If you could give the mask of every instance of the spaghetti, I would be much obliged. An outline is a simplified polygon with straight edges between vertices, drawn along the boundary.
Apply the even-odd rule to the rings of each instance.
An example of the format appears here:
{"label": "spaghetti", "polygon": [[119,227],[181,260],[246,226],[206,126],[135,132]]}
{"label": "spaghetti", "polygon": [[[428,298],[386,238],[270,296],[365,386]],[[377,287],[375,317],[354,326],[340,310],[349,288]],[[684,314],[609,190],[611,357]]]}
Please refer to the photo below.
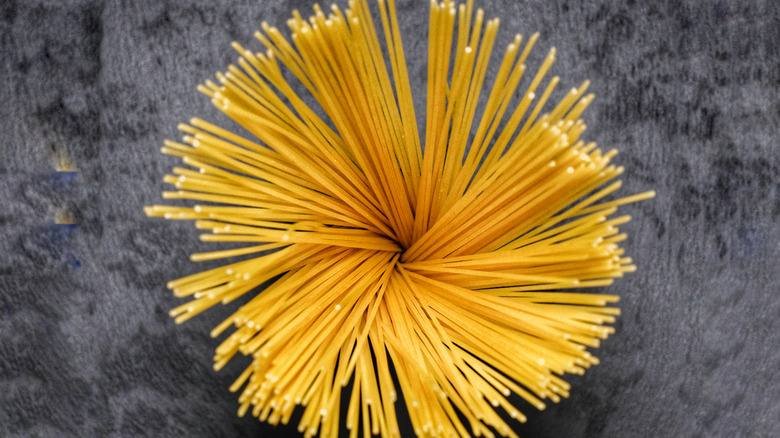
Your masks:
{"label": "spaghetti", "polygon": [[[239,415],[249,413],[272,424],[287,423],[298,405],[304,410],[298,428],[306,436],[337,436],[343,418],[352,436],[399,436],[395,401],[401,393],[418,436],[516,436],[499,411],[523,423],[526,417],[507,400],[513,392],[538,409],[569,395],[564,373],[580,374],[599,361],[587,351],[613,332],[618,296],[573,292],[569,289],[604,286],[635,268],[618,244],[627,237],[617,229],[631,218],[615,215],[620,205],[651,198],[653,191],[614,200],[623,168],[609,164],[616,151],[604,152],[580,138],[586,128],[580,116],[593,98],[587,82],[567,93],[551,111],[542,112],[560,78],[545,80],[557,53],[552,48],[524,90],[519,90],[537,34],[524,43],[519,34],[508,46],[480,115],[477,110],[499,24],[468,3],[431,2],[424,152],[418,130],[394,0],[377,0],[384,41],[380,39],[365,0],[354,0],[344,12],[334,5],[327,14],[318,5],[307,21],[296,11],[290,21],[291,41],[266,22],[256,36],[266,49],[258,54],[233,43],[240,57],[235,65],[198,88],[213,104],[255,136],[250,140],[197,118],[179,127],[185,134],[181,142],[166,141],[161,152],[182,158],[184,164],[163,180],[176,188],[163,194],[163,198],[195,200],[197,206],[147,206],[147,215],[194,221],[205,242],[245,242],[246,246],[192,255],[193,261],[240,257],[239,261],[169,282],[175,296],[193,298],[170,312],[178,324],[219,303],[226,304],[272,282],[211,332],[216,338],[233,326],[215,352],[216,371],[238,353],[253,359],[229,390],[239,392]],[[346,412],[340,412],[342,388],[351,385]],[[316,100],[318,110],[304,102]]]}

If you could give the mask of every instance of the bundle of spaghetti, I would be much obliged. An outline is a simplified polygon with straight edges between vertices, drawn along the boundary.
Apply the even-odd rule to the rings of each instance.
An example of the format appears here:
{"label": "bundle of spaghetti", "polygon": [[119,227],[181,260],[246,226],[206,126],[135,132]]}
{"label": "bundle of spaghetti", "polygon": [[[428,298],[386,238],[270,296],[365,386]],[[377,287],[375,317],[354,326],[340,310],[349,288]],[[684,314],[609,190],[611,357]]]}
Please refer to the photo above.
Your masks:
{"label": "bundle of spaghetti", "polygon": [[431,1],[425,139],[420,138],[394,0],[378,0],[377,26],[365,0],[352,0],[344,12],[334,5],[327,14],[318,5],[307,21],[296,10],[289,22],[291,38],[264,22],[256,36],[265,49],[255,53],[234,42],[239,61],[198,88],[222,111],[252,135],[250,139],[196,118],[178,128],[185,133],[181,142],[166,141],[162,153],[180,157],[185,165],[163,179],[176,188],[162,197],[195,201],[196,205],[146,207],[147,215],[195,222],[203,241],[245,243],[237,247],[192,255],[192,261],[237,258],[232,263],[169,282],[174,295],[192,300],[170,311],[178,324],[213,306],[250,295],[233,315],[213,329],[212,337],[224,337],[213,358],[218,371],[239,352],[252,362],[229,389],[240,392],[238,410],[273,424],[288,423],[298,406],[302,411],[298,429],[307,436],[337,437],[343,420],[353,436],[400,436],[395,402],[402,393],[415,434],[437,436],[516,436],[505,415],[524,423],[526,417],[508,400],[513,393],[538,410],[569,395],[565,373],[580,374],[599,361],[588,351],[613,332],[618,296],[572,290],[605,286],[636,268],[618,245],[627,237],[617,229],[631,218],[615,215],[619,206],[655,196],[653,192],[615,198],[623,168],[609,164],[617,151],[605,152],[580,138],[586,127],[580,116],[593,99],[586,82],[566,93],[553,109],[543,110],[560,79],[554,76],[540,89],[557,54],[553,48],[531,78],[525,81],[526,61],[539,35],[524,42],[520,34],[508,45],[491,87],[484,84],[499,23],[468,3]]}

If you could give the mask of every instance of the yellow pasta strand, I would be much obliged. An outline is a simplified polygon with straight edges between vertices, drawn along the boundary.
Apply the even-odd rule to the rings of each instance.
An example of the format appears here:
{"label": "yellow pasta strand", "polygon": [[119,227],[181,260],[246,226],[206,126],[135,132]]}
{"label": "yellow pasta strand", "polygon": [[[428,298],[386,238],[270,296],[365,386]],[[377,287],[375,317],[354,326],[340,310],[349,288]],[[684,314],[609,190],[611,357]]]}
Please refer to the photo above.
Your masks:
{"label": "yellow pasta strand", "polygon": [[[175,296],[191,298],[169,312],[177,323],[248,294],[252,296],[210,334],[222,338],[213,360],[218,371],[239,353],[253,360],[229,389],[238,393],[238,412],[274,424],[288,424],[297,408],[303,412],[297,429],[305,436],[337,437],[343,424],[352,436],[400,437],[396,402],[405,402],[415,434],[422,436],[517,436],[500,412],[519,422],[527,421],[521,410],[560,401],[572,391],[564,375],[581,373],[600,362],[589,351],[614,332],[619,295],[573,290],[604,287],[637,267],[618,245],[628,237],[618,229],[631,218],[617,213],[620,206],[654,197],[653,191],[615,198],[623,168],[609,164],[617,150],[604,151],[581,138],[586,127],[581,117],[593,98],[587,81],[569,91],[550,110],[547,103],[562,80],[558,75],[546,80],[557,55],[553,47],[535,71],[525,64],[539,36],[516,36],[506,48],[491,86],[485,83],[500,20],[490,19],[470,1],[431,0],[425,138],[420,138],[395,0],[379,0],[373,13],[366,0],[351,0],[346,10],[316,6],[308,20],[295,10],[289,22],[290,36],[265,22],[255,36],[264,47],[256,53],[234,42],[238,61],[198,88],[221,111],[253,135],[249,139],[196,117],[181,126],[182,142],[165,141],[161,152],[181,158],[184,165],[162,179],[174,189],[163,193],[163,199],[193,200],[195,205],[145,207],[147,216],[194,221],[204,242],[235,242],[243,245],[192,254],[193,262],[233,258],[228,264],[168,282]],[[512,405],[511,394],[521,397],[523,406]],[[342,389],[350,389],[342,412]]]}

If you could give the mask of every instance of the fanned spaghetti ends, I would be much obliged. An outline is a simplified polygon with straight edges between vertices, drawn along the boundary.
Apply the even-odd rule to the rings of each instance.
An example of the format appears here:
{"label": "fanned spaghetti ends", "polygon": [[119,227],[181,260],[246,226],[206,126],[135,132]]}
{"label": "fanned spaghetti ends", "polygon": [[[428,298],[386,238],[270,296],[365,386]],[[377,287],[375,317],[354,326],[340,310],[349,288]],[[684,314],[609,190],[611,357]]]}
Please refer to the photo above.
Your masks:
{"label": "fanned spaghetti ends", "polygon": [[401,394],[414,430],[420,436],[516,436],[507,420],[526,421],[515,402],[540,409],[569,395],[565,373],[580,374],[599,361],[587,351],[613,332],[618,296],[572,290],[606,285],[636,268],[618,245],[627,237],[617,230],[629,217],[615,215],[620,205],[653,197],[653,192],[615,198],[623,168],[609,164],[616,151],[604,152],[581,138],[586,126],[580,117],[593,98],[586,82],[566,93],[557,105],[544,107],[560,79],[545,79],[556,54],[551,49],[536,72],[527,72],[526,60],[538,36],[516,37],[507,47],[491,86],[484,79],[499,25],[469,3],[431,2],[427,91],[424,139],[419,133],[394,1],[378,0],[378,15],[372,16],[365,0],[352,0],[345,12],[334,6],[327,12],[316,6],[308,21],[295,11],[289,21],[290,37],[264,22],[256,36],[265,49],[256,53],[234,43],[239,61],[199,88],[218,108],[253,135],[247,138],[197,118],[182,126],[183,142],[167,141],[161,152],[181,157],[186,167],[177,167],[163,180],[176,187],[163,198],[195,200],[198,205],[146,207],[148,216],[194,220],[203,241],[244,243],[192,256],[193,261],[232,258],[229,264],[169,282],[175,296],[192,298],[170,312],[179,324],[218,303],[226,304],[249,293],[251,297],[211,333],[224,339],[216,350],[215,369],[219,370],[239,352],[252,362],[229,389],[240,393],[238,410],[273,424],[287,423],[298,406],[302,413],[298,428],[306,436],[336,437],[343,423],[353,436],[399,436],[396,401]]}

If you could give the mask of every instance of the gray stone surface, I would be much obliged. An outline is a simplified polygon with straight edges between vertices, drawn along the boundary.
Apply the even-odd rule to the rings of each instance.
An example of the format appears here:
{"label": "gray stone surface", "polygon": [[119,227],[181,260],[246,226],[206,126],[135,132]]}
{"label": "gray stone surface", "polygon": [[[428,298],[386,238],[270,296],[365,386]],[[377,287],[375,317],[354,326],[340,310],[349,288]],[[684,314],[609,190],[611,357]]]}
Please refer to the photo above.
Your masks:
{"label": "gray stone surface", "polygon": [[[220,123],[224,118],[194,87],[235,59],[229,44],[233,40],[258,49],[251,35],[263,19],[282,27],[293,7],[309,13],[310,1],[87,1],[5,0],[0,7],[0,309],[0,437],[109,436],[297,436],[294,426],[274,428],[236,414],[236,397],[226,390],[242,364],[235,364],[217,374],[210,369],[215,342],[206,334],[228,311],[219,308],[178,327],[166,316],[177,302],[164,287],[166,281],[201,269],[186,256],[203,248],[191,224],[148,220],[141,207],[160,202],[161,178],[178,161],[157,153],[163,138],[177,138],[176,124],[197,115]],[[566,88],[589,78],[598,98],[586,114],[587,138],[622,151],[615,161],[627,167],[623,194],[656,189],[656,199],[623,209],[636,219],[624,228],[631,237],[625,246],[640,268],[608,289],[623,296],[617,333],[596,352],[603,362],[581,378],[572,378],[572,397],[537,414],[527,407],[529,423],[515,428],[523,437],[741,436],[780,437],[780,371],[779,226],[780,14],[774,1],[476,1],[489,15],[502,17],[501,47],[516,33],[541,32],[537,60],[550,45],[560,50],[554,70]],[[398,0],[414,93],[424,98],[428,3]],[[53,173],[56,156],[70,156],[80,172],[70,179]],[[78,226],[53,226],[54,216],[64,207],[75,217]]]}

